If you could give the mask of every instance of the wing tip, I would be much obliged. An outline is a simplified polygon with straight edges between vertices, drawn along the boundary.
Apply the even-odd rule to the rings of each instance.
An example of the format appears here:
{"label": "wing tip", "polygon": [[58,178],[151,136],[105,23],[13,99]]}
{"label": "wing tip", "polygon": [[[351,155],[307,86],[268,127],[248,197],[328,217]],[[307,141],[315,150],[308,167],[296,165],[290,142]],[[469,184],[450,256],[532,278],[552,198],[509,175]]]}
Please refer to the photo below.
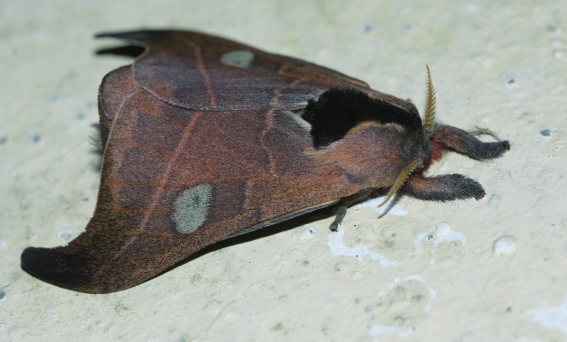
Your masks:
{"label": "wing tip", "polygon": [[105,289],[98,286],[94,286],[88,274],[86,260],[79,256],[68,254],[64,252],[65,247],[55,248],[44,248],[28,247],[21,253],[21,268],[27,273],[40,280],[59,287],[85,293],[103,293],[114,292],[114,290]]}

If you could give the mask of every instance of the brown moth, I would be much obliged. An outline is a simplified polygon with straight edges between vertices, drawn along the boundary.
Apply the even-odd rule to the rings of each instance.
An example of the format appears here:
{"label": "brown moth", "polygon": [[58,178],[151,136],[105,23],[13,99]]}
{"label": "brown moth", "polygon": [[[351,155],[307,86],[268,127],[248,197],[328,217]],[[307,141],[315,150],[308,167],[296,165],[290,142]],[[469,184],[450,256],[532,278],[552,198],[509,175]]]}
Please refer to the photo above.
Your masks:
{"label": "brown moth", "polygon": [[421,199],[441,201],[483,197],[485,193],[480,183],[458,174],[428,177],[422,173],[448,149],[479,160],[497,158],[510,148],[507,141],[484,143],[466,131],[435,122],[435,96],[428,69],[428,99],[423,123],[413,103],[371,89],[366,83],[329,69],[297,59],[268,53],[240,43],[200,33],[180,31],[140,31],[98,35],[122,39],[146,50],[130,65],[119,68],[104,76],[99,93],[100,128],[104,152],[101,182],[96,210],[84,233],[62,248],[27,248],[20,257],[23,269],[39,279],[64,288],[87,293],[108,293],[133,287],[161,273],[200,250],[216,242],[272,225],[327,206],[338,205],[338,214],[330,229],[336,230],[350,203],[368,196],[375,190],[388,191],[388,199],[397,192]]}

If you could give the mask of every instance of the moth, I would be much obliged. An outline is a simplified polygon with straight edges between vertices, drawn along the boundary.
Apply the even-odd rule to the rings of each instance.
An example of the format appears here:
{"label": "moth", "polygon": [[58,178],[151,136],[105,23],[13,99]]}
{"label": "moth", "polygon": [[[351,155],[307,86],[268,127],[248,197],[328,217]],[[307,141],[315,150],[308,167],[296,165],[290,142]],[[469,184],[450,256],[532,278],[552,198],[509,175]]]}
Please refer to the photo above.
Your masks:
{"label": "moth", "polygon": [[163,30],[102,34],[98,36],[124,40],[130,45],[145,49],[132,64],[118,68],[104,77],[98,96],[103,157],[100,188],[95,213],[83,233],[66,246],[54,248],[26,248],[21,257],[22,268],[35,277],[60,287],[86,293],[106,293],[128,289],[162,273],[198,251],[219,241],[257,230],[329,206],[337,206],[337,216],[330,228],[336,230],[349,205],[377,191],[387,192],[387,200],[399,192],[419,199],[442,201],[482,197],[486,194],[478,182],[458,174],[427,177],[423,172],[448,149],[478,160],[497,158],[511,147],[508,141],[483,142],[464,130],[435,121],[435,94],[428,68],[428,97],[423,122],[412,102],[371,89],[366,83],[330,69],[297,59],[269,53],[237,42],[197,32]]}

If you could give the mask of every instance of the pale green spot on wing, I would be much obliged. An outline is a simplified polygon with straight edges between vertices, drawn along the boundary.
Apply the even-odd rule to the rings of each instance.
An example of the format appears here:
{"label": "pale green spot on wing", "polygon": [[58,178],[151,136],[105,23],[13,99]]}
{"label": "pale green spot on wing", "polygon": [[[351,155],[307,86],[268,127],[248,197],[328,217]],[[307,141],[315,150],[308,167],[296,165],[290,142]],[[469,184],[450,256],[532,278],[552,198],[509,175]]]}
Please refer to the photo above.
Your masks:
{"label": "pale green spot on wing", "polygon": [[182,234],[188,234],[193,232],[200,228],[203,225],[207,218],[212,197],[212,192],[213,186],[210,184],[202,184],[197,186],[184,190],[176,200],[174,204],[175,210],[172,215],[172,219],[175,224],[175,229]]}
{"label": "pale green spot on wing", "polygon": [[224,64],[233,66],[241,68],[249,68],[252,63],[254,59],[254,53],[244,50],[237,50],[226,53],[221,56],[220,61]]}

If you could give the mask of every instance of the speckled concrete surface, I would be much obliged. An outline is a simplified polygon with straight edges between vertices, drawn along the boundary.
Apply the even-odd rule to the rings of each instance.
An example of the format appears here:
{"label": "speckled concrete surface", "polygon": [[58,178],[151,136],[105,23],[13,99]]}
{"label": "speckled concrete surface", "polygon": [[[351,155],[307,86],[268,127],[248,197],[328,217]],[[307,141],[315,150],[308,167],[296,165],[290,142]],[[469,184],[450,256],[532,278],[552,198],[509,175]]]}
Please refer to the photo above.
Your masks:
{"label": "speckled concrete surface", "polygon": [[[565,177],[567,112],[567,1],[559,1],[259,1],[137,1],[1,1],[0,8],[0,190],[3,196],[0,209],[0,341],[369,341],[567,341],[567,181]],[[331,218],[211,252],[138,287],[110,295],[86,295],[63,290],[34,279],[19,269],[19,255],[25,246],[62,246],[82,231],[94,208],[99,176],[89,140],[90,124],[97,120],[96,98],[98,83],[106,72],[129,61],[124,59],[94,56],[94,50],[113,43],[91,39],[96,31],[172,27],[197,29],[233,38],[272,51],[314,61],[367,81],[376,89],[423,104],[425,64],[430,64],[438,93],[438,118],[461,128],[488,127],[512,142],[512,150],[502,158],[483,164],[451,153],[431,173],[462,173],[479,180],[488,192],[483,200],[440,204],[404,198],[383,218],[369,203],[350,210],[338,234],[327,231]]]}

